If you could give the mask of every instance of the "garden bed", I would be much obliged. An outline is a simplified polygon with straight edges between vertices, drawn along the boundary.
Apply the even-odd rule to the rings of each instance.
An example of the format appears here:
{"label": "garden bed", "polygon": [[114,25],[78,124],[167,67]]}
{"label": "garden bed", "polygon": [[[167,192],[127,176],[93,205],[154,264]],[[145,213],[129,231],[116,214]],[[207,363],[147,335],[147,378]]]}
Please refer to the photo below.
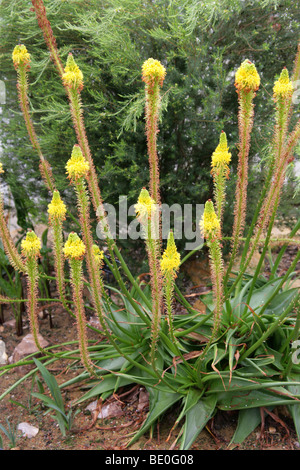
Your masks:
{"label": "garden bed", "polygon": [[[27,379],[0,402],[1,424],[7,427],[7,418],[13,429],[20,423],[25,422],[39,428],[36,437],[28,438],[17,433],[16,449],[25,450],[125,450],[128,439],[139,427],[147,415],[147,393],[143,387],[129,386],[120,390],[117,396],[110,399],[110,408],[103,402],[102,409],[109,409],[111,413],[107,418],[94,419],[95,413],[86,409],[89,403],[85,402],[76,407],[79,411],[75,418],[73,430],[63,437],[57,423],[36,398],[31,397],[32,387],[32,379]],[[236,450],[300,450],[292,421],[284,407],[273,410],[276,415],[266,415],[263,435],[260,426],[239,446],[235,447]],[[210,450],[227,449],[237,425],[237,411],[222,412],[219,411],[202,432],[192,446],[191,450]],[[76,330],[73,318],[59,306],[52,311],[52,329],[47,314],[39,320],[41,335],[52,345],[64,343],[75,339]],[[177,437],[177,428],[170,433],[178,412],[177,408],[173,407],[153,430],[153,436],[147,433],[131,446],[131,450],[169,450]],[[7,355],[11,356],[15,348],[29,332],[28,322],[25,318],[23,336],[17,337],[9,320],[13,320],[13,313],[6,307],[4,312],[5,324],[0,327],[0,338],[5,342]],[[18,368],[14,368],[8,373],[0,378],[0,395],[30,370],[31,365]],[[65,382],[76,373],[68,368],[68,364],[63,361],[57,361],[48,368],[59,383]],[[201,311],[201,296],[194,295],[206,289],[204,284],[195,286],[186,275],[186,294],[191,302]],[[72,386],[63,390],[63,396],[67,407],[83,393],[80,387]],[[296,247],[290,246],[279,266],[280,275],[288,268]],[[2,433],[4,448],[8,449],[12,444]],[[199,262],[194,260],[187,267],[187,272],[192,271]],[[99,340],[99,336],[89,329],[89,338]],[[264,275],[268,276],[268,263],[266,262]],[[205,261],[202,265],[205,274]],[[177,314],[181,311],[178,305]]]}

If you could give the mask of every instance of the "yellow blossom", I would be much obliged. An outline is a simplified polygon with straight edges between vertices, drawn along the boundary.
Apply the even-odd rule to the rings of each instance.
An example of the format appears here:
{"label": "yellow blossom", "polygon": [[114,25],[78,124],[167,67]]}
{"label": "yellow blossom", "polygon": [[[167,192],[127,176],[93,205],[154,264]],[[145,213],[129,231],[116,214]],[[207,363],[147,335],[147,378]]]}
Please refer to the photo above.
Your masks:
{"label": "yellow blossom", "polygon": [[220,232],[220,222],[215,212],[213,202],[210,200],[208,200],[205,205],[203,216],[200,222],[200,228],[205,238],[208,238],[218,236]]}
{"label": "yellow blossom", "polygon": [[69,235],[68,239],[65,244],[63,249],[65,257],[69,259],[73,259],[77,260],[82,259],[84,255],[86,250],[85,246],[83,242],[76,233],[72,232]]}
{"label": "yellow blossom", "polygon": [[259,88],[260,82],[260,78],[255,65],[248,60],[245,60],[241,65],[237,71],[235,77],[235,85],[238,90],[251,91],[255,91]]}
{"label": "yellow blossom", "polygon": [[150,217],[155,211],[156,210],[156,206],[155,202],[151,197],[149,193],[146,188],[143,188],[140,193],[137,204],[135,204],[135,210],[138,217],[143,217],[146,215]]}
{"label": "yellow blossom", "polygon": [[41,247],[41,243],[40,240],[37,236],[33,231],[29,231],[26,236],[26,238],[22,240],[21,245],[22,254],[27,257],[36,256],[38,256],[40,252]]}
{"label": "yellow blossom", "polygon": [[3,166],[1,162],[0,163],[0,174],[3,173],[4,173]]}
{"label": "yellow blossom", "polygon": [[54,191],[51,203],[48,206],[48,213],[51,218],[54,218],[63,220],[65,217],[66,211],[66,207],[64,203],[61,199],[58,191]]}
{"label": "yellow blossom", "polygon": [[16,45],[14,49],[12,55],[12,59],[15,66],[27,64],[30,62],[30,55],[24,45]]}
{"label": "yellow blossom", "polygon": [[218,167],[228,167],[229,164],[231,160],[231,153],[228,152],[229,148],[227,144],[227,140],[225,132],[222,131],[220,138],[219,144],[215,150],[212,155],[212,159],[211,164],[213,168]]}
{"label": "yellow blossom", "polygon": [[80,69],[76,63],[74,59],[72,54],[70,53],[68,56],[66,65],[63,76],[62,75],[63,83],[67,86],[68,86],[72,88],[81,89],[83,88],[83,75]]}
{"label": "yellow blossom", "polygon": [[150,85],[157,81],[161,86],[166,75],[166,70],[163,65],[159,61],[152,58],[150,58],[144,62],[142,68],[142,78],[144,82]]}
{"label": "yellow blossom", "polygon": [[104,253],[98,246],[94,244],[92,247],[93,255],[97,264],[100,264],[104,258]]}
{"label": "yellow blossom", "polygon": [[73,148],[71,156],[66,165],[66,172],[67,174],[70,179],[75,180],[81,177],[86,176],[90,169],[88,161],[84,158],[80,148],[79,145],[75,144]]}
{"label": "yellow blossom", "polygon": [[177,270],[178,271],[180,264],[180,255],[177,250],[174,238],[173,232],[170,232],[170,233],[168,238],[167,247],[162,256],[160,263],[161,270],[164,275],[168,273],[175,274]]}
{"label": "yellow blossom", "polygon": [[279,78],[275,83],[273,89],[273,94],[275,101],[279,98],[285,98],[289,96],[293,93],[293,85],[289,78],[289,74],[287,69],[285,68],[284,68],[281,73]]}

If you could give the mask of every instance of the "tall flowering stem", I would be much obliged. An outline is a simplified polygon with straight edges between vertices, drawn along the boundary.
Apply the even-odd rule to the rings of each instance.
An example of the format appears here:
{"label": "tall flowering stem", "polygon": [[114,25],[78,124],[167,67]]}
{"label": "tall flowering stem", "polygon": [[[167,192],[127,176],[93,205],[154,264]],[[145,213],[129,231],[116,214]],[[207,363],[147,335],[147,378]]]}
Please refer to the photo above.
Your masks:
{"label": "tall flowering stem", "polygon": [[63,249],[65,257],[69,260],[72,284],[73,299],[75,307],[76,321],[79,345],[82,364],[90,374],[94,375],[94,369],[88,351],[88,343],[86,331],[86,321],[85,317],[83,297],[82,293],[83,289],[83,278],[82,265],[84,256],[86,252],[85,245],[76,233],[73,232],[69,234],[68,239],[65,244]]}
{"label": "tall flowering stem", "polygon": [[60,76],[68,97],[74,126],[78,142],[85,158],[89,163],[90,169],[89,187],[95,212],[96,212],[100,224],[107,241],[111,256],[113,257],[113,241],[110,235],[109,225],[106,217],[100,190],[98,186],[97,176],[93,162],[89,146],[84,123],[82,106],[80,93],[83,87],[83,76],[81,71],[74,59],[72,54],[69,54],[65,68],[61,60],[54,35],[49,21],[47,17],[47,13],[44,5],[43,0],[32,0],[33,9],[37,18],[38,24],[42,31],[52,59]]}
{"label": "tall flowering stem", "polygon": [[215,211],[213,202],[209,199],[205,205],[203,216],[200,222],[200,229],[206,239],[209,252],[210,267],[213,289],[213,293],[215,305],[214,310],[214,323],[209,345],[210,345],[217,335],[219,331],[221,321],[224,298],[223,287],[223,263],[221,247],[220,222]]}
{"label": "tall flowering stem", "polygon": [[[300,136],[300,120],[296,125],[293,131],[289,134],[289,138],[285,139],[281,134],[286,127],[286,123],[288,116],[284,108],[291,97],[293,89],[285,68],[281,74],[279,80],[274,83],[273,94],[276,105],[276,117],[275,136],[274,140],[276,144],[275,148],[276,152],[276,157],[273,165],[274,169],[272,179],[261,208],[254,231],[254,236],[251,241],[250,245],[250,249],[247,255],[243,270],[247,268],[255,251],[264,230],[268,228],[267,243],[269,240],[275,219],[276,213],[280,200],[281,192],[284,182],[287,166],[293,159],[293,151],[299,140]],[[261,259],[261,265],[263,256]]]}
{"label": "tall flowering stem", "polygon": [[[273,93],[273,98],[276,104],[275,125],[273,144],[273,154],[271,158],[269,174],[269,184],[264,188],[263,195],[264,197],[258,207],[257,213],[250,228],[246,241],[243,253],[239,275],[227,293],[229,295],[241,279],[242,275],[248,267],[264,231],[267,230],[267,234],[264,247],[254,276],[252,287],[249,291],[248,296],[249,299],[264,259],[275,219],[278,206],[280,202],[281,193],[285,178],[286,171],[288,164],[294,160],[293,152],[300,138],[300,119],[296,124],[292,132],[286,137],[289,117],[288,109],[290,111],[293,90],[293,86],[286,69],[283,69],[278,80],[274,82]],[[294,78],[300,72],[295,68]],[[299,48],[297,57],[299,58],[300,48]]]}
{"label": "tall flowering stem", "polygon": [[44,4],[42,0],[32,0],[33,10],[35,11],[39,27],[40,27],[43,32],[44,38],[50,52],[50,56],[60,75],[64,74],[63,73],[63,65],[60,59],[55,38],[49,21],[47,18],[46,11]]}
{"label": "tall flowering stem", "polygon": [[248,60],[245,60],[236,72],[235,81],[235,86],[238,94],[239,108],[238,118],[239,134],[238,176],[236,190],[236,198],[234,214],[233,237],[231,256],[225,279],[226,282],[230,273],[240,243],[239,239],[243,233],[245,221],[247,198],[248,174],[248,158],[250,146],[250,136],[253,124],[254,110],[253,100],[260,84],[260,78],[256,69],[255,65]]}
{"label": "tall flowering stem", "polygon": [[214,185],[214,190],[215,202],[217,210],[217,216],[221,224],[222,219],[225,199],[226,181],[229,177],[230,170],[229,166],[231,159],[231,154],[228,150],[227,139],[226,135],[224,131],[221,132],[219,144],[214,152],[213,151],[211,162],[211,173],[213,177]]}
{"label": "tall flowering stem", "polygon": [[160,205],[159,172],[159,167],[157,151],[157,146],[158,122],[161,98],[160,97],[160,89],[162,86],[166,73],[166,71],[162,64],[157,60],[150,58],[142,65],[142,78],[145,83],[145,91],[146,105],[145,109],[147,144],[150,172],[150,181],[149,185],[150,189],[150,194],[156,203]]}
{"label": "tall flowering stem", "polygon": [[274,167],[273,175],[277,168],[279,164],[282,151],[284,144],[288,126],[288,120],[289,113],[290,103],[293,92],[293,85],[289,77],[288,69],[284,68],[281,73],[279,79],[275,83],[273,89],[273,98],[276,106],[275,129],[273,147],[274,147],[273,154],[270,163]]}
{"label": "tall flowering stem", "polygon": [[71,112],[78,143],[84,157],[89,165],[89,175],[88,184],[95,212],[96,212],[103,233],[111,249],[113,240],[111,236],[108,222],[106,217],[102,198],[98,184],[98,180],[95,168],[89,146],[84,124],[81,97],[81,92],[83,88],[83,74],[75,61],[73,56],[70,52],[62,77],[62,80],[69,98]]}
{"label": "tall flowering stem", "polygon": [[40,255],[41,243],[38,237],[33,231],[29,231],[26,236],[26,238],[22,240],[21,245],[22,254],[25,261],[27,281],[28,301],[28,314],[30,325],[30,330],[36,344],[36,345],[41,352],[44,352],[39,340],[39,329],[37,313],[37,302],[38,280],[39,276],[38,267],[38,259]]}
{"label": "tall flowering stem", "polygon": [[[4,206],[3,197],[0,191],[0,239],[1,239],[6,253],[11,264],[17,271],[21,272],[25,272],[26,268],[24,261],[20,255],[11,236],[10,232],[7,226],[4,210]],[[4,173],[3,166],[0,161],[0,175]]]}
{"label": "tall flowering stem", "polygon": [[48,207],[49,224],[53,231],[54,257],[54,264],[56,276],[56,284],[60,299],[63,305],[66,310],[70,311],[66,301],[65,292],[64,269],[63,239],[63,222],[65,218],[67,210],[65,205],[60,196],[59,192],[55,190],[51,201]]}
{"label": "tall flowering stem", "polygon": [[144,235],[148,255],[151,283],[152,305],[152,327],[151,350],[151,359],[153,367],[155,368],[155,356],[159,332],[161,315],[162,301],[162,279],[159,259],[160,259],[159,253],[160,247],[158,227],[157,221],[159,208],[151,196],[146,188],[143,188],[140,193],[135,209],[138,220],[140,222]]}
{"label": "tall flowering stem", "polygon": [[28,100],[28,84],[27,73],[30,67],[30,55],[24,45],[17,45],[14,49],[12,56],[13,63],[17,73],[17,86],[19,97],[20,106],[23,114],[28,134],[33,147],[38,153],[40,160],[40,170],[44,180],[49,190],[53,193],[55,186],[50,165],[44,157],[39,143],[36,134],[30,114]]}
{"label": "tall flowering stem", "polygon": [[[65,68],[62,64],[54,35],[49,22],[43,0],[32,0],[33,7],[40,27],[42,31],[53,61],[57,69],[69,99],[70,107],[74,128],[76,132],[78,142],[84,156],[90,164],[90,173],[88,181],[89,189],[94,210],[96,214],[98,223],[101,229],[107,244],[112,263],[111,269],[117,280],[122,290],[138,314],[142,316],[142,312],[138,305],[132,300],[119,273],[116,257],[119,259],[125,273],[129,280],[139,292],[146,305],[150,306],[149,300],[130,271],[119,250],[111,234],[108,220],[105,211],[98,183],[97,176],[93,162],[86,134],[80,94],[83,86],[83,81],[77,68],[73,66],[73,72],[75,70],[74,83],[72,83],[69,64],[72,70],[72,60],[71,57]],[[81,79],[78,81],[79,75]]]}
{"label": "tall flowering stem", "polygon": [[88,161],[84,157],[80,148],[79,145],[74,145],[71,156],[66,165],[66,172],[75,189],[77,197],[79,216],[79,221],[81,226],[83,238],[86,250],[86,258],[93,301],[94,306],[98,316],[101,325],[106,335],[109,336],[105,321],[101,300],[103,289],[103,284],[100,273],[100,260],[103,259],[103,252],[97,248],[93,241],[91,233],[90,212],[90,203],[86,185],[86,180],[89,176],[90,168]]}
{"label": "tall flowering stem", "polygon": [[172,230],[169,235],[166,249],[163,253],[162,258],[160,262],[160,266],[163,280],[163,288],[165,304],[168,316],[169,330],[174,344],[176,344],[176,339],[174,335],[173,326],[173,315],[174,285],[180,265],[180,255],[177,250]]}

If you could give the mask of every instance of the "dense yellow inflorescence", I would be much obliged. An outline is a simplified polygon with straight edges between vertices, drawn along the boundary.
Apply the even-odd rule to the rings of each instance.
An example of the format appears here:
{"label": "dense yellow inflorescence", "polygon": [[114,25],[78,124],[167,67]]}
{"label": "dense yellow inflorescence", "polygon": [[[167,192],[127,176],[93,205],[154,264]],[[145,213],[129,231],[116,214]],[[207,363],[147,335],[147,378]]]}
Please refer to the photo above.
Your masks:
{"label": "dense yellow inflorescence", "polygon": [[3,165],[0,161],[0,174],[3,173],[4,173]]}
{"label": "dense yellow inflorescence", "polygon": [[82,177],[86,177],[90,169],[90,167],[88,161],[84,158],[80,148],[79,145],[75,144],[73,148],[71,156],[66,165],[66,172],[68,176],[71,180],[75,180]]}
{"label": "dense yellow inflorescence", "polygon": [[229,148],[227,144],[227,138],[225,132],[221,132],[219,144],[214,152],[213,151],[211,163],[212,168],[227,167],[228,167],[229,164],[231,160],[231,154],[232,153],[228,152]]}
{"label": "dense yellow inflorescence", "polygon": [[63,249],[65,257],[72,260],[77,260],[82,259],[85,254],[86,250],[86,248],[83,242],[76,233],[72,232],[69,235],[68,239],[65,244]]}
{"label": "dense yellow inflorescence", "polygon": [[174,274],[177,272],[180,266],[180,254],[178,253],[174,238],[173,232],[170,232],[169,239],[168,237],[167,247],[162,256],[160,263],[161,270],[163,275],[165,275],[169,273]]}
{"label": "dense yellow inflorescence", "polygon": [[83,75],[79,67],[76,63],[74,59],[72,54],[70,53],[68,56],[66,65],[62,79],[64,84],[69,87],[78,89],[82,89],[83,85]]}
{"label": "dense yellow inflorescence", "polygon": [[255,65],[248,60],[245,60],[241,65],[237,71],[235,77],[235,84],[236,88],[240,91],[257,91],[259,87],[260,83],[260,78]]}
{"label": "dense yellow inflorescence", "polygon": [[101,264],[104,258],[104,254],[103,250],[100,250],[100,249],[97,245],[93,244],[92,249],[94,258],[97,264]]}
{"label": "dense yellow inflorescence", "polygon": [[156,207],[155,201],[152,199],[147,189],[143,188],[140,193],[137,204],[134,205],[137,217],[143,217],[146,215],[149,217],[155,213]]}
{"label": "dense yellow inflorescence", "polygon": [[30,62],[30,54],[29,54],[25,45],[16,45],[14,49],[12,55],[12,59],[15,66],[27,64]]}
{"label": "dense yellow inflorescence", "polygon": [[200,229],[203,234],[205,238],[218,237],[220,233],[220,222],[215,212],[213,202],[210,200],[208,200],[205,205],[204,213],[200,222]]}
{"label": "dense yellow inflorescence", "polygon": [[29,231],[26,235],[25,239],[22,240],[21,245],[21,250],[23,255],[28,258],[28,257],[37,256],[40,254],[41,244],[40,240],[37,236],[34,231]]}
{"label": "dense yellow inflorescence", "polygon": [[289,74],[287,69],[285,68],[284,68],[281,73],[279,78],[275,83],[273,89],[273,94],[275,101],[279,98],[286,98],[292,95],[293,91],[293,85],[289,78]]}
{"label": "dense yellow inflorescence", "polygon": [[48,213],[50,218],[58,219],[63,220],[65,219],[66,211],[66,207],[63,201],[61,200],[60,195],[58,191],[54,191],[51,203],[48,206]]}
{"label": "dense yellow inflorescence", "polygon": [[142,68],[142,78],[145,83],[151,85],[156,82],[162,85],[166,75],[166,71],[165,67],[161,64],[161,62],[152,58],[150,58],[144,62]]}

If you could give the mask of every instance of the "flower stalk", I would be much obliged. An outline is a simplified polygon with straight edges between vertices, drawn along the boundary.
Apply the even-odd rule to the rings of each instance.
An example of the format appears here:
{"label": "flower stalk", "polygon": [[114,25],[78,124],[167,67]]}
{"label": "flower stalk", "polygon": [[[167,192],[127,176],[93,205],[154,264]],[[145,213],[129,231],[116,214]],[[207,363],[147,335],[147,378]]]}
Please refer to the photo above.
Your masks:
{"label": "flower stalk", "polygon": [[40,161],[40,170],[43,178],[50,192],[53,192],[55,188],[52,172],[50,165],[43,155],[34,127],[30,114],[28,96],[28,82],[27,73],[30,67],[30,55],[24,45],[17,45],[14,49],[12,56],[13,63],[17,73],[17,86],[19,97],[20,106],[22,111],[28,134],[33,147],[39,155]]}
{"label": "flower stalk", "polygon": [[81,360],[84,367],[91,375],[95,375],[94,369],[88,351],[88,344],[86,330],[86,321],[85,317],[83,297],[82,293],[83,289],[83,278],[82,265],[84,256],[86,252],[85,245],[76,233],[71,232],[65,244],[63,249],[65,257],[69,260],[72,284],[73,300],[75,308],[77,330]]}
{"label": "flower stalk", "polygon": [[214,185],[214,193],[218,219],[222,224],[222,219],[225,200],[226,181],[229,177],[229,164],[231,160],[231,154],[228,150],[227,139],[226,135],[224,131],[221,132],[219,144],[216,149],[212,155],[211,164],[211,173],[213,177]]}
{"label": "flower stalk", "polygon": [[[7,226],[4,210],[4,206],[3,197],[0,191],[0,238],[2,241],[4,249],[7,255],[11,265],[18,271],[23,273],[26,271],[26,267],[24,261],[18,251],[11,236],[10,232]],[[0,175],[4,173],[3,166],[0,161]]]}
{"label": "flower stalk", "polygon": [[56,276],[56,284],[60,299],[65,309],[70,312],[66,299],[65,293],[64,270],[63,238],[63,222],[64,222],[67,210],[65,205],[60,196],[59,192],[55,190],[51,201],[48,207],[49,224],[53,230],[54,263],[54,265]]}
{"label": "flower stalk", "polygon": [[161,273],[162,271],[163,287],[164,297],[167,314],[170,335],[172,339],[175,345],[177,341],[174,335],[173,324],[173,312],[174,290],[174,286],[177,275],[180,265],[180,255],[177,250],[175,242],[174,237],[173,231],[170,231],[168,238],[166,250],[163,253],[160,263]]}
{"label": "flower stalk", "polygon": [[140,222],[144,235],[148,257],[150,273],[151,285],[152,309],[152,324],[151,328],[152,332],[151,343],[151,361],[154,368],[155,368],[155,356],[159,333],[161,315],[162,301],[162,278],[159,259],[160,258],[159,254],[160,246],[158,224],[158,206],[150,195],[147,189],[143,188],[140,193],[135,209],[138,221]]}
{"label": "flower stalk", "polygon": [[149,182],[150,194],[156,204],[160,205],[161,201],[159,183],[159,165],[157,151],[157,146],[158,122],[161,99],[160,96],[160,88],[161,88],[166,75],[166,71],[162,64],[157,60],[150,58],[142,65],[142,78],[145,83],[145,95],[146,101],[145,112],[146,126],[147,146],[149,159],[150,177],[150,184]]}
{"label": "flower stalk", "polygon": [[93,242],[91,233],[90,210],[90,203],[85,180],[89,178],[90,168],[89,164],[83,155],[79,145],[75,144],[73,148],[71,157],[66,164],[66,171],[68,176],[76,191],[79,215],[79,220],[82,231],[83,239],[86,250],[86,259],[94,307],[97,313],[101,325],[104,331],[106,336],[110,336],[105,322],[102,304],[102,300],[103,285],[100,268],[102,264],[103,257],[103,253]]}
{"label": "flower stalk", "polygon": [[205,205],[203,216],[200,222],[200,229],[206,239],[209,252],[210,269],[213,288],[213,293],[215,305],[214,310],[214,321],[213,328],[209,344],[211,344],[216,337],[219,331],[221,321],[224,298],[223,291],[223,263],[220,239],[221,239],[220,232],[220,222],[215,211],[213,202],[209,199]]}
{"label": "flower stalk", "polygon": [[245,222],[247,198],[248,174],[248,158],[250,147],[250,135],[253,127],[254,109],[253,100],[260,84],[260,78],[256,69],[255,65],[248,60],[245,60],[236,72],[235,81],[235,86],[238,94],[239,110],[238,115],[239,137],[239,150],[237,175],[236,194],[234,214],[233,235],[233,239],[231,255],[225,278],[226,283],[230,273],[240,244],[239,239],[243,234]]}
{"label": "flower stalk", "polygon": [[22,240],[21,245],[22,254],[25,261],[27,281],[28,302],[27,307],[31,333],[37,347],[42,353],[46,353],[40,344],[39,335],[39,329],[37,311],[37,303],[38,281],[39,277],[38,264],[38,259],[40,255],[41,243],[36,234],[32,231],[28,231],[26,237]]}

